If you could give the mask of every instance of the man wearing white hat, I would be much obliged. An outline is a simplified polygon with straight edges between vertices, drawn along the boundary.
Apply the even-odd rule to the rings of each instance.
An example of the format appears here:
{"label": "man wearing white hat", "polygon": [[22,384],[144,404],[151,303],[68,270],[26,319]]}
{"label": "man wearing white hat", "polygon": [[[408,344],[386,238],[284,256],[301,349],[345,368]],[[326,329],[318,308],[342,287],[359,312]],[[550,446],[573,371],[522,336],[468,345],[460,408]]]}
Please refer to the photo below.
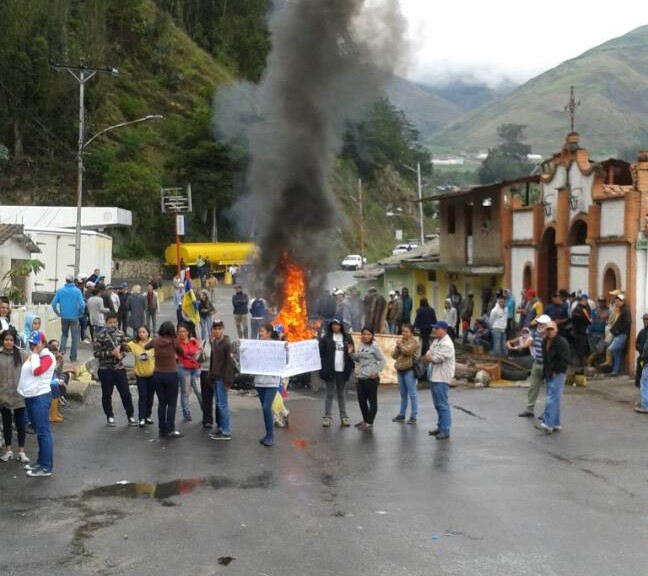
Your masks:
{"label": "man wearing white hat", "polygon": [[542,314],[536,320],[536,325],[531,328],[532,342],[530,350],[533,361],[529,378],[529,387],[527,395],[527,403],[525,409],[517,415],[520,417],[533,417],[535,405],[541,388],[544,382],[543,371],[543,361],[542,342],[544,335],[544,327],[552,320],[548,315]]}

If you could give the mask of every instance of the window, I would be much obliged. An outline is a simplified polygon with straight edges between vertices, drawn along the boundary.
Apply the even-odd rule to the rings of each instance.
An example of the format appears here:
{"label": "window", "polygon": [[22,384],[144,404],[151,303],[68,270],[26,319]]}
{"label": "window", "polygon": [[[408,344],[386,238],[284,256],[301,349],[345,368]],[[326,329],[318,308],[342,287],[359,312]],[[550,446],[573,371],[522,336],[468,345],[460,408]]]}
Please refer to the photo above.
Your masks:
{"label": "window", "polygon": [[447,209],[447,230],[448,234],[455,234],[455,222],[456,218],[455,207],[454,205],[449,205]]}

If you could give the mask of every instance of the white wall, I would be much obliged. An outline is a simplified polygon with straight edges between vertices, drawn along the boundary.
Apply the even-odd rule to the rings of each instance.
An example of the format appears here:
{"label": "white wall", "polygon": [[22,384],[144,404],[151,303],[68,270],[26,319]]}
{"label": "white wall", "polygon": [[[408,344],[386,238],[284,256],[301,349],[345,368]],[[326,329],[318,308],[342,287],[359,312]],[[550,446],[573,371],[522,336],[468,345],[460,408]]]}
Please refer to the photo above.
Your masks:
{"label": "white wall", "polygon": [[533,271],[534,261],[534,251],[532,247],[511,247],[511,284],[510,288],[517,303],[519,303],[520,293],[522,289],[523,275],[524,267],[526,263],[530,263]]}
{"label": "white wall", "polygon": [[[75,245],[75,231],[64,229],[26,229],[33,240],[38,245],[43,253],[31,256],[45,262],[45,269],[35,276],[30,277],[33,290],[39,292],[53,292],[65,283],[65,276],[74,273]],[[81,239],[80,272],[91,274],[95,268],[99,268],[102,274],[106,276],[106,283],[111,282],[112,240],[110,236],[92,231],[82,231]]]}
{"label": "white wall", "polygon": [[587,176],[583,175],[577,165],[574,163],[571,168],[569,173],[570,179],[571,193],[578,201],[578,206],[576,210],[570,209],[570,219],[580,213],[586,213],[592,204],[592,198],[591,191],[594,178],[594,172]]}
{"label": "white wall", "polygon": [[512,240],[528,240],[532,238],[533,232],[533,212],[529,210],[522,211],[513,211],[513,221]]}
{"label": "white wall", "polygon": [[601,202],[600,235],[602,237],[610,237],[623,236],[624,232],[624,202],[623,199]]}
{"label": "white wall", "polygon": [[642,318],[643,313],[648,311],[648,250],[636,250],[636,294],[637,310],[634,311],[634,325],[638,330],[642,325]]}
{"label": "white wall", "polygon": [[572,264],[573,261],[582,262],[589,262],[590,246],[584,245],[580,245],[570,247],[569,289],[570,292],[577,292],[579,291],[588,292],[588,277],[589,267],[588,265],[582,266]]}

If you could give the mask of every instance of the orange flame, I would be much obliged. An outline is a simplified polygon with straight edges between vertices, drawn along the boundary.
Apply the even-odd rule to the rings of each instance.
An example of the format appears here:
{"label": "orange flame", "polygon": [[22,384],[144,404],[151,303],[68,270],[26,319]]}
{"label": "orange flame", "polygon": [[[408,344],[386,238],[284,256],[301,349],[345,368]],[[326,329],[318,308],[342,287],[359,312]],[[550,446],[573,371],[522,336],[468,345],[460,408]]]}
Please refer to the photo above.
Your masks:
{"label": "orange flame", "polygon": [[315,332],[309,327],[305,291],[305,282],[304,271],[295,264],[284,258],[283,268],[284,272],[284,281],[281,308],[273,323],[282,325],[288,342],[307,340],[315,337]]}

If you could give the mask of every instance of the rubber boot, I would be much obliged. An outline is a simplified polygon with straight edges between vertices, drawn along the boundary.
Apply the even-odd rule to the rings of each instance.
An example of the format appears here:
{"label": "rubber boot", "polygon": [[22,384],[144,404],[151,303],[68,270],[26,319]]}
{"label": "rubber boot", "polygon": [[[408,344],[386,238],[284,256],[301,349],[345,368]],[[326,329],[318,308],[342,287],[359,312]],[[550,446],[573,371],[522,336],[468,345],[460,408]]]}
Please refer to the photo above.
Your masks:
{"label": "rubber boot", "polygon": [[63,422],[65,418],[58,413],[58,409],[59,399],[54,397],[51,402],[49,414],[49,422]]}
{"label": "rubber boot", "polygon": [[612,368],[613,359],[612,358],[612,353],[606,347],[605,354],[605,362],[599,365],[599,368]]}

